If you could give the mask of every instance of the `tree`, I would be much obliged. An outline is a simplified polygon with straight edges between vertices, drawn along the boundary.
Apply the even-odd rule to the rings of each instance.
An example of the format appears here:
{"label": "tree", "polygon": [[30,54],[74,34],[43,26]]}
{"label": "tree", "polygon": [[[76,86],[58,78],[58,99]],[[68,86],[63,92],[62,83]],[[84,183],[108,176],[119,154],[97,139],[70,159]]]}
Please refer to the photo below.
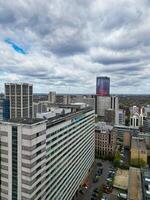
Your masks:
{"label": "tree", "polygon": [[120,162],[121,156],[120,158],[120,153],[117,151],[116,153],[113,161],[114,167],[119,167],[120,166]]}
{"label": "tree", "polygon": [[146,167],[146,162],[142,159],[132,159],[131,161],[131,165],[138,168],[142,167],[142,168]]}
{"label": "tree", "polygon": [[103,195],[103,188],[104,187],[100,186],[99,195],[99,200],[101,200],[101,199]]}

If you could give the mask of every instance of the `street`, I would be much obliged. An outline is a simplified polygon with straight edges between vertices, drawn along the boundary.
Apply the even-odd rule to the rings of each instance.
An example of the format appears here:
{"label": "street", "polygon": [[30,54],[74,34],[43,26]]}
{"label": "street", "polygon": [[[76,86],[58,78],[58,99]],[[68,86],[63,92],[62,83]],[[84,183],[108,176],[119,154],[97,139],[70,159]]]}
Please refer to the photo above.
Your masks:
{"label": "street", "polygon": [[[78,197],[77,195],[76,200],[91,200],[91,199],[94,189],[98,188],[99,189],[101,185],[106,183],[107,176],[110,169],[110,167],[112,167],[113,166],[111,162],[109,161],[96,160],[96,164],[94,168],[92,173],[91,174],[89,182],[90,182],[90,183],[87,189],[84,188],[83,190],[83,194],[79,192]],[[97,165],[98,162],[101,162],[103,167],[103,170],[102,174],[99,179],[97,183],[93,183],[93,178],[95,177]],[[117,198],[117,197],[111,194],[106,194],[106,196],[108,196],[110,200],[116,200]]]}

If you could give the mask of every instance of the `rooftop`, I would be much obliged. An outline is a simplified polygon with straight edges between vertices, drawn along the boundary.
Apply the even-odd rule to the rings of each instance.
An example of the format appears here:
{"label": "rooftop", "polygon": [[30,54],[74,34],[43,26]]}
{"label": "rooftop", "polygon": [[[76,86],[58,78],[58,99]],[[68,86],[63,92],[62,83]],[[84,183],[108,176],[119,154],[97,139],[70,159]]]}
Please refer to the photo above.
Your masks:
{"label": "rooftop", "polygon": [[19,82],[15,83],[5,83],[5,85],[26,85],[33,86],[33,84],[28,83],[24,83]]}
{"label": "rooftop", "polygon": [[128,199],[137,200],[142,200],[142,189],[141,180],[141,176],[140,169],[138,168],[130,167],[129,172],[129,176],[128,191]]}
{"label": "rooftop", "polygon": [[113,126],[105,124],[107,123],[105,122],[98,122],[97,124],[96,122],[95,129],[96,131],[105,132],[110,132],[113,128]]}
{"label": "rooftop", "polygon": [[24,124],[31,125],[45,121],[47,122],[47,127],[50,127],[65,121],[69,119],[72,119],[79,120],[75,118],[82,118],[82,115],[84,115],[84,113],[94,110],[93,109],[89,107],[85,107],[87,108],[81,109],[79,110],[74,112],[65,114],[61,114],[58,116],[53,117],[48,119],[38,118],[32,118],[34,119],[28,118],[21,118],[11,119],[7,122],[1,122],[4,123],[11,123]]}
{"label": "rooftop", "polygon": [[16,119],[11,119],[7,122],[10,123],[26,124],[30,125],[34,124],[44,121],[45,121],[45,120],[37,118],[36,119],[28,118],[14,118]]}
{"label": "rooftop", "polygon": [[146,144],[144,138],[134,137],[132,137],[131,148],[135,148],[141,150],[146,150]]}
{"label": "rooftop", "polygon": [[83,114],[84,116],[84,113],[94,110],[90,107],[86,107],[86,108],[81,109],[74,112],[60,115],[49,119],[48,118],[47,127],[53,126],[61,122],[66,121],[66,119],[71,119],[76,117],[80,115],[80,119],[82,116]]}
{"label": "rooftop", "polygon": [[114,125],[115,129],[116,128],[126,129],[131,130],[129,129],[134,130],[139,130],[139,128],[130,126],[120,125]]}
{"label": "rooftop", "polygon": [[116,188],[122,189],[123,190],[127,190],[128,189],[128,185],[129,171],[127,170],[118,169],[115,176],[114,181],[114,185],[112,185]]}

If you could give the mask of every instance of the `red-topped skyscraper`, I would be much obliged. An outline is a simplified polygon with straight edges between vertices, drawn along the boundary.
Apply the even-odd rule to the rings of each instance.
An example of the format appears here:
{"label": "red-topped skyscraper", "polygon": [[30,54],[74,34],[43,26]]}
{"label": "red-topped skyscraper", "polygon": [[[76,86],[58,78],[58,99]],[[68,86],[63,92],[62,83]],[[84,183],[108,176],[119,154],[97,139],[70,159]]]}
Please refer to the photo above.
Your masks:
{"label": "red-topped skyscraper", "polygon": [[109,96],[110,94],[110,78],[109,77],[105,77],[101,76],[102,77],[97,77],[96,82],[96,95],[99,96]]}

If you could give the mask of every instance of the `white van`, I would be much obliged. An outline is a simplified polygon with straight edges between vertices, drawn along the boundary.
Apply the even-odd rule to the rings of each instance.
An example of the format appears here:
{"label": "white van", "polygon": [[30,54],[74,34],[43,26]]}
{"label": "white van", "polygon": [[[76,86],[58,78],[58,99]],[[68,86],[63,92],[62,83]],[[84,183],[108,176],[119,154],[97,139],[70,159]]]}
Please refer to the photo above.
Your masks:
{"label": "white van", "polygon": [[123,193],[118,193],[117,197],[119,197],[121,199],[127,199],[127,194]]}

